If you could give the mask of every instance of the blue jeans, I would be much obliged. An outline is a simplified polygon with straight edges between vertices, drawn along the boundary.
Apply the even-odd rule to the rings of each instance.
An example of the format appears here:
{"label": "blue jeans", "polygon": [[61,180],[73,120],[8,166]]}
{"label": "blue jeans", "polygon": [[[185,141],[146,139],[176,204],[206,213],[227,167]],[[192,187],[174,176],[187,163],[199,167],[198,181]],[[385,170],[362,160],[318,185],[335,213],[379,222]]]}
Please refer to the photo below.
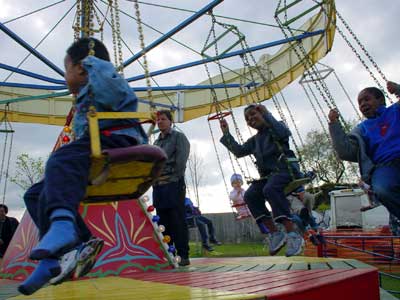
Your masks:
{"label": "blue jeans", "polygon": [[[85,136],[77,140],[61,147],[51,154],[46,164],[44,179],[38,183],[34,184],[24,195],[24,200],[28,211],[33,221],[38,228],[40,239],[47,232],[50,226],[50,218],[51,212],[55,209],[66,209],[74,213],[76,222],[76,229],[79,237],[84,241],[90,238],[90,232],[78,212],[80,201],[84,198],[87,188],[91,162],[91,153],[90,140],[89,136]],[[102,135],[101,138],[102,149],[115,148],[131,146],[137,144],[136,139],[123,135],[112,135],[107,137]]]}
{"label": "blue jeans", "polygon": [[208,245],[208,241],[216,241],[215,232],[215,230],[213,224],[211,220],[201,215],[197,216],[194,216],[196,221],[196,224],[200,233],[203,245]]}
{"label": "blue jeans", "polygon": [[371,179],[372,188],[378,199],[388,210],[390,214],[392,214],[400,220],[400,160],[395,160],[397,161],[390,162],[381,166],[377,166],[372,174]]}
{"label": "blue jeans", "polygon": [[186,213],[184,203],[186,192],[186,185],[183,177],[177,182],[173,182],[162,185],[157,185],[153,186],[153,203],[156,209],[157,214],[160,218],[158,223],[165,226],[165,230],[164,235],[168,235],[172,238],[170,244],[174,244],[178,254],[182,258],[189,258],[189,234],[186,219]]}
{"label": "blue jeans", "polygon": [[267,199],[272,209],[272,213],[275,220],[280,221],[283,219],[290,219],[291,217],[289,206],[289,203],[284,192],[285,186],[293,180],[291,176],[286,170],[272,175],[267,179],[258,181],[252,183],[245,193],[244,199],[256,221],[260,221],[271,218],[271,214],[266,207],[265,202]]}

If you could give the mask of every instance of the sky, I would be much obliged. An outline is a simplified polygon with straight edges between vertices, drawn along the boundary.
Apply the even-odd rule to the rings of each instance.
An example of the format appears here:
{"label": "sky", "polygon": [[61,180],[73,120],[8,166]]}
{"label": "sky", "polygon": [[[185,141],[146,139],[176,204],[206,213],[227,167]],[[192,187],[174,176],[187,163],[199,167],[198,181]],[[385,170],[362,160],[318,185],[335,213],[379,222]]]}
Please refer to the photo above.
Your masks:
{"label": "sky", "polygon": [[[69,14],[44,41],[40,42],[46,34],[72,6],[75,1],[0,0],[0,21],[33,46],[39,44],[37,49],[62,69],[65,50],[72,40],[73,36],[71,25],[73,14]],[[400,76],[397,71],[397,63],[400,59],[397,20],[400,10],[397,1],[387,0],[358,0],[352,1],[336,0],[337,9],[359,38],[389,80],[400,82]],[[233,171],[228,156],[218,141],[221,134],[215,122],[211,124],[227,187],[224,184],[205,116],[185,123],[177,124],[178,129],[185,133],[191,144],[191,149],[202,159],[203,165],[199,193],[200,206],[203,212],[214,212],[231,211],[227,191],[231,189],[229,179]],[[273,16],[278,0],[265,1],[257,0],[225,0],[214,9],[214,14],[228,17],[252,21],[253,23],[223,18],[217,18],[220,21],[238,26],[239,30],[244,34],[249,45],[253,46],[284,38],[280,30],[272,26],[256,24],[254,22],[276,25]],[[320,62],[333,68],[343,84],[352,101],[356,101],[357,94],[363,87],[375,85],[368,73],[341,37],[336,34],[332,50]],[[168,0],[159,1],[149,0],[139,4],[142,21],[160,31],[165,33],[191,15],[187,10],[198,10],[206,5],[209,1],[203,0]],[[35,158],[48,156],[61,129],[60,127],[31,124],[12,123],[15,130],[10,171],[12,175],[15,167],[15,158],[22,153],[26,153]],[[311,130],[320,128],[317,118],[313,112],[299,83],[295,81],[284,89],[283,93],[295,118],[296,124],[303,137]],[[199,55],[172,41],[168,41],[148,53],[149,70],[156,70],[200,59]],[[204,47],[210,27],[210,17],[204,16],[173,37],[199,52]],[[172,73],[155,78],[160,85],[195,84],[208,79],[203,65],[183,71]],[[28,53],[0,31],[0,62],[17,66]],[[340,110],[346,119],[354,119],[356,115],[348,100],[337,82],[331,76],[326,80]],[[9,215],[20,217],[25,209],[22,198],[23,190],[9,182],[5,200],[10,209]],[[121,33],[128,33],[125,40],[135,54],[140,49],[136,22],[121,14]],[[60,79],[53,72],[30,56],[21,66],[21,68]],[[244,124],[242,108],[234,109],[234,114],[245,140],[251,134]],[[146,44],[150,43],[161,35],[145,26],[143,30]],[[134,15],[134,7],[131,1],[120,0],[120,7],[124,12]],[[144,73],[139,64],[132,64],[125,72],[126,76]],[[21,19],[11,20],[37,9],[57,2],[61,2],[49,8]],[[264,53],[274,54],[279,48],[271,48],[253,53],[257,60]],[[239,67],[237,59],[222,62],[227,66],[233,68]],[[278,119],[278,115],[271,101],[266,101],[265,105]],[[26,78],[14,74],[8,81],[26,82]],[[106,44],[111,45],[109,29],[105,28]],[[154,6],[149,4],[159,4],[182,9],[176,10]],[[4,81],[9,73],[0,69],[0,80]],[[132,83],[132,86],[145,86],[145,81]],[[124,48],[124,58],[132,56]],[[188,195],[193,198],[193,189],[190,187]],[[304,5],[309,5],[314,1],[304,0]],[[227,39],[221,43],[233,43]],[[216,67],[210,70],[216,75]],[[0,144],[5,143],[0,135]],[[0,195],[4,194],[1,185]],[[103,3],[97,0],[99,7]]]}

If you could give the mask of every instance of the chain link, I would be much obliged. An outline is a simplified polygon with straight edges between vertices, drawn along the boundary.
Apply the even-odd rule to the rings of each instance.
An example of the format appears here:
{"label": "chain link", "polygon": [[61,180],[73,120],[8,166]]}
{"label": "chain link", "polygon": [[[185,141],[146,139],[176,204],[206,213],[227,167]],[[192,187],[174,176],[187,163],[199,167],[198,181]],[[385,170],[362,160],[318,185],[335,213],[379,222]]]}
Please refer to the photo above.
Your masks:
{"label": "chain link", "polygon": [[147,58],[145,50],[145,46],[143,30],[142,25],[141,17],[138,0],[133,0],[134,4],[136,19],[137,23],[137,27],[139,35],[140,45],[141,49],[143,52],[143,66],[145,74],[145,77],[147,89],[147,93],[150,104],[150,109],[153,110],[155,109],[153,101],[152,88],[150,78],[150,74],[148,66]]}
{"label": "chain link", "polygon": [[[299,62],[303,64],[306,73],[311,79],[316,88],[321,96],[323,100],[330,109],[334,109],[339,110],[332,95],[323,79],[323,78],[316,79],[314,75],[319,73],[314,63],[313,64],[311,59],[300,40],[291,46],[296,55],[299,60]],[[282,32],[285,36],[285,38],[289,38],[289,34],[285,31],[285,27],[282,23],[278,16],[279,15],[275,15],[275,19],[277,23],[280,27]],[[339,118],[342,123],[346,128],[346,122],[343,118],[341,114],[339,114]],[[290,27],[286,27],[289,32],[291,37],[295,36],[294,35],[293,31]]]}

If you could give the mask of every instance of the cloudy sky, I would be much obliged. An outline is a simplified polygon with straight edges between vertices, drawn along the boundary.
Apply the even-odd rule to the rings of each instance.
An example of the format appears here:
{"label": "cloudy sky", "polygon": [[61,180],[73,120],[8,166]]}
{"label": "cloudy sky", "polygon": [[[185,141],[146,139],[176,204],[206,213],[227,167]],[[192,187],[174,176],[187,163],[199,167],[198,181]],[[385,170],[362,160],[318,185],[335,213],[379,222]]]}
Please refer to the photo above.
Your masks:
{"label": "cloudy sky", "polygon": [[[75,1],[0,0],[0,21],[32,45],[62,69],[65,50],[73,38],[72,27],[73,11],[60,20],[73,5]],[[400,6],[397,1],[387,0],[357,0],[351,1],[337,0],[336,5],[338,10],[357,35],[388,78],[395,81],[400,81],[400,75],[395,71],[399,60],[398,25],[397,17],[400,13]],[[203,178],[200,189],[200,201],[203,212],[231,211],[226,189],[221,176],[206,118],[201,118],[177,125],[189,138],[193,149],[203,160]],[[213,10],[215,14],[226,18],[218,17],[218,21],[236,25],[245,36],[249,45],[253,46],[284,38],[277,27],[273,17],[278,0],[225,0]],[[144,27],[145,42],[148,44],[190,16],[195,11],[205,6],[210,1],[200,0],[149,0],[143,2],[140,7],[142,21],[153,28]],[[359,90],[366,86],[374,85],[372,79],[340,36],[336,35],[332,51],[321,62],[335,69],[350,96],[354,102]],[[30,124],[21,124],[13,123],[16,132],[14,136],[13,159],[22,153],[28,153],[34,157],[44,157],[49,154],[61,127]],[[320,126],[300,85],[295,82],[288,86],[283,92],[302,135]],[[197,53],[172,41],[167,41],[148,54],[150,71],[164,68],[200,59]],[[204,16],[173,37],[198,52],[203,48],[210,28],[210,17]],[[161,76],[154,78],[159,85],[196,84],[208,78],[203,65],[192,69]],[[28,53],[0,30],[0,62],[17,66]],[[140,50],[136,22],[121,13],[121,31],[124,39],[134,53]],[[329,87],[341,111],[347,119],[355,118],[355,113],[336,81],[328,78]],[[22,197],[23,191],[9,183],[5,200],[10,208],[10,215],[20,216],[24,208]],[[21,68],[59,79],[56,74],[30,56],[21,66]],[[217,144],[227,182],[233,171],[226,153]],[[120,8],[129,15],[135,16],[133,2],[120,0]],[[249,133],[243,122],[242,107],[234,111],[245,138]],[[132,64],[125,72],[126,77],[144,73],[139,64]],[[59,4],[21,19],[16,18],[38,9],[55,3]],[[279,48],[271,48],[253,53],[256,58],[265,53],[274,54]],[[228,67],[239,68],[238,60],[230,60],[222,62]],[[105,33],[105,41],[112,49],[110,31],[106,26]],[[23,76],[14,75],[7,81],[28,82]],[[60,24],[42,43],[41,41],[59,20]],[[217,124],[212,124],[214,136],[219,138],[220,134]],[[4,81],[8,77],[8,73],[0,69],[0,80]],[[267,101],[266,106],[278,117],[272,103]],[[134,82],[131,86],[145,86],[145,82]],[[124,47],[124,59],[132,55]],[[304,0],[304,7],[314,2],[310,0]],[[105,8],[103,2],[99,0],[97,6]],[[4,143],[3,136],[0,136],[0,144]],[[158,3],[171,8],[158,7]],[[11,174],[14,167],[13,160],[11,166]],[[189,195],[193,198],[193,191],[189,191]],[[246,20],[240,21],[231,18]]]}

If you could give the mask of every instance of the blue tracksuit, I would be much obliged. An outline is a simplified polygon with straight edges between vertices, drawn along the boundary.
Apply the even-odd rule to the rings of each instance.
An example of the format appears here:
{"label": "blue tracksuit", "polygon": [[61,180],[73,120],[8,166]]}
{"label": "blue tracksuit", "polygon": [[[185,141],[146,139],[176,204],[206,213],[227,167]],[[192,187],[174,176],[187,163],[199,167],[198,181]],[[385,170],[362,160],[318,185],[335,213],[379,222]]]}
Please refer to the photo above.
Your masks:
{"label": "blue tracksuit", "polygon": [[[90,138],[88,134],[86,114],[90,105],[94,105],[98,111],[137,111],[137,99],[128,84],[115,70],[111,63],[94,57],[86,57],[82,63],[88,74],[88,83],[80,91],[77,97],[76,112],[74,116],[73,125],[76,140],[58,149],[51,154],[46,164],[44,179],[30,188],[24,196],[24,200],[31,217],[38,228],[41,237],[48,231],[50,224],[49,216],[54,209],[66,209],[74,213],[76,218],[76,224],[79,237],[84,241],[90,237],[90,232],[78,213],[79,204],[86,192],[91,163],[91,157]],[[110,136],[101,135],[101,144],[103,149],[125,147],[147,142],[147,138],[140,124],[131,127],[113,131]],[[103,129],[130,124],[134,124],[134,120],[115,120],[111,122],[102,120],[99,127]]]}

